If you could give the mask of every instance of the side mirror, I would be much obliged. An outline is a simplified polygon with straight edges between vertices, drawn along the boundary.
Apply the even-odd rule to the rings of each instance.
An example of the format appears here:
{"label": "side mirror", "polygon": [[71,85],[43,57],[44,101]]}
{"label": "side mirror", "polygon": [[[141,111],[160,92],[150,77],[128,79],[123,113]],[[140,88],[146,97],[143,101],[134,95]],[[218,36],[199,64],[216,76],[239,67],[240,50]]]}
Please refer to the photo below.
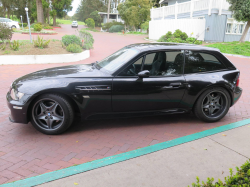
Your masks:
{"label": "side mirror", "polygon": [[145,70],[138,73],[139,78],[148,78],[150,76],[150,72],[147,70]]}

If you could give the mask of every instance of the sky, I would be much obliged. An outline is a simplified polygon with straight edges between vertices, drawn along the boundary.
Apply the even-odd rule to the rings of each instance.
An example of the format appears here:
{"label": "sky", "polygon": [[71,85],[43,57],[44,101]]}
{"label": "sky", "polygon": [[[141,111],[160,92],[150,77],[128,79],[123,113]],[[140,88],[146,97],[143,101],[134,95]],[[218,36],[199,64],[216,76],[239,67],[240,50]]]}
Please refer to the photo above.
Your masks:
{"label": "sky", "polygon": [[69,17],[70,16],[73,16],[75,13],[77,9],[80,4],[81,0],[74,0],[72,4],[73,8],[71,12],[68,12]]}

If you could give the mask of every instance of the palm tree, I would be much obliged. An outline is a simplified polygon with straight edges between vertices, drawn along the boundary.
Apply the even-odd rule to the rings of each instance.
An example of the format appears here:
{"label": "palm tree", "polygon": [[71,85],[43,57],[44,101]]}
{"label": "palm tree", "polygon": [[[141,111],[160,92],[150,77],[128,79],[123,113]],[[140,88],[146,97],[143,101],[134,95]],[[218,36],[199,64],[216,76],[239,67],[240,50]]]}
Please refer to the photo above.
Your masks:
{"label": "palm tree", "polygon": [[37,10],[37,22],[44,23],[44,16],[43,9],[42,0],[36,0]]}

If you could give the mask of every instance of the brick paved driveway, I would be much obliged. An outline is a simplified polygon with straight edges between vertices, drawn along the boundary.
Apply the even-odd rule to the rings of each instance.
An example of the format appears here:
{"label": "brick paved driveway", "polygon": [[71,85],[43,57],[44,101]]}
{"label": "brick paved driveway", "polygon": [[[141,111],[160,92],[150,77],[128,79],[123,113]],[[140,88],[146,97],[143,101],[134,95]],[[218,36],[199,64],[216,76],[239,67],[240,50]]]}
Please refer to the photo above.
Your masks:
{"label": "brick paved driveway", "polygon": [[[106,120],[88,121],[82,123],[76,122],[64,135],[52,136],[44,135],[36,131],[31,125],[13,124],[8,121],[9,110],[5,102],[5,96],[11,82],[16,78],[27,73],[46,68],[57,66],[67,65],[68,64],[26,65],[20,65],[0,66],[0,164],[0,184],[6,183],[56,170],[97,159],[128,151],[191,134],[245,119],[250,117],[250,105],[249,84],[250,60],[241,58],[229,57],[233,62],[241,71],[240,85],[244,90],[242,97],[238,103],[232,108],[224,119],[217,123],[211,124],[202,122],[197,119],[191,114],[182,115],[160,116],[156,117]],[[124,36],[106,33],[93,33],[96,41],[94,51],[92,49],[91,58],[84,61],[70,64],[87,63],[99,60],[120,48],[131,43],[145,42],[142,36]]]}

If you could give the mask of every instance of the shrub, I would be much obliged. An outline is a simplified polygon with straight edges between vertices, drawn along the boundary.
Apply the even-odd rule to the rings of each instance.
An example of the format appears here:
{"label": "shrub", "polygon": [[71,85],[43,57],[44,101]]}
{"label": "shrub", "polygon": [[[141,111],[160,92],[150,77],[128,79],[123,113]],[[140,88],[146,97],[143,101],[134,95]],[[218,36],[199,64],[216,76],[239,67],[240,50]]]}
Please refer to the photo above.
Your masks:
{"label": "shrub", "polygon": [[184,32],[183,31],[180,37],[182,40],[186,41],[186,40],[188,37],[188,35]]}
{"label": "shrub", "polygon": [[89,18],[85,20],[85,22],[89,28],[94,28],[95,26],[95,21],[91,18]]}
{"label": "shrub", "polygon": [[190,37],[186,39],[187,43],[192,43],[190,44],[194,43],[194,40],[195,42],[196,38]]}
{"label": "shrub", "polygon": [[79,32],[80,37],[84,40],[83,48],[87,50],[92,49],[93,47],[94,42],[94,38],[93,38],[92,34],[83,29]]}
{"label": "shrub", "polygon": [[69,44],[66,49],[68,52],[77,53],[83,52],[82,51],[82,50],[81,46],[78,45],[74,43],[73,44]]}
{"label": "shrub", "polygon": [[141,26],[142,31],[143,30],[146,30],[148,33],[149,25],[149,21],[144,22]]}
{"label": "shrub", "polygon": [[100,15],[99,13],[98,15],[98,11],[95,11],[90,14],[90,18],[92,18],[96,24],[97,26],[101,26],[102,20],[101,16]]}
{"label": "shrub", "polygon": [[[28,23],[23,23],[23,27],[27,27],[28,25]],[[19,25],[22,26],[22,23]]]}
{"label": "shrub", "polygon": [[118,32],[122,32],[120,31],[124,30],[124,26],[120,25],[113,25],[109,30],[110,33]]}
{"label": "shrub", "polygon": [[67,46],[71,44],[76,44],[80,46],[82,46],[82,42],[80,38],[81,37],[79,37],[75,35],[66,35],[62,37],[62,41],[65,46]]}
{"label": "shrub", "polygon": [[124,25],[124,24],[120,22],[116,22],[115,21],[111,22],[103,24],[102,30],[103,29],[104,30],[108,30],[114,25]]}
{"label": "shrub", "polygon": [[50,42],[50,40],[47,40],[47,41],[42,38],[44,37],[40,37],[39,34],[37,40],[32,41],[34,42],[34,47],[43,48],[49,47],[48,46]]}
{"label": "shrub", "polygon": [[199,45],[203,44],[202,43],[202,41],[196,40],[194,44]]}
{"label": "shrub", "polygon": [[236,167],[237,172],[236,173],[234,176],[233,171],[234,170],[230,169],[230,176],[226,177],[225,178],[225,182],[223,182],[219,179],[215,184],[213,184],[214,180],[214,178],[209,178],[208,177],[207,182],[202,182],[202,184],[200,184],[200,181],[198,176],[197,178],[197,182],[192,184],[192,187],[221,187],[225,186],[230,187],[249,187],[250,181],[250,164],[248,160],[247,162],[240,167],[241,168]]}
{"label": "shrub", "polygon": [[2,43],[4,44],[1,46],[0,45],[0,49],[4,51],[6,48],[6,43]]}
{"label": "shrub", "polygon": [[180,38],[182,33],[182,31],[178,29],[173,33],[173,36],[176,38]]}
{"label": "shrub", "polygon": [[17,40],[18,41],[14,40],[12,45],[10,41],[9,40],[9,45],[12,50],[17,51],[18,51],[20,46],[20,42]]}
{"label": "shrub", "polygon": [[173,38],[173,35],[171,31],[170,30],[167,34],[162,36],[158,41],[159,42],[165,42],[169,39]]}
{"label": "shrub", "polygon": [[5,24],[0,23],[0,40],[2,41],[7,40],[11,40],[12,38],[12,36],[13,32],[11,28]]}
{"label": "shrub", "polygon": [[35,24],[34,27],[34,31],[36,31],[40,32],[42,29],[43,28],[41,24]]}
{"label": "shrub", "polygon": [[53,30],[53,27],[49,26],[44,26],[44,29],[48,29]]}

